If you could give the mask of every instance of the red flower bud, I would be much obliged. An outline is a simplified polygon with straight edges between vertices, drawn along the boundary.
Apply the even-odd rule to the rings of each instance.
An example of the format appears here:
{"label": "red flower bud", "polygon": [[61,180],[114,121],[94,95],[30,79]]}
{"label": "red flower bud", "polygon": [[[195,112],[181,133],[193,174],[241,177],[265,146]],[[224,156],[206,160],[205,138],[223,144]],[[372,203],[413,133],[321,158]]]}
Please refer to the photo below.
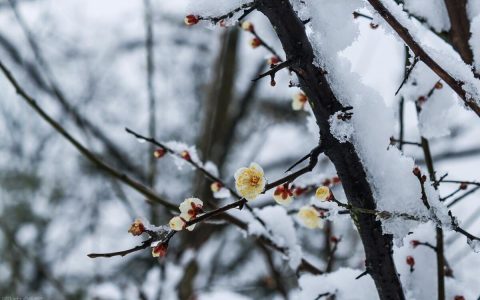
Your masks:
{"label": "red flower bud", "polygon": [[461,295],[456,295],[454,298],[454,300],[465,300],[465,297]]}
{"label": "red flower bud", "polygon": [[374,23],[370,23],[371,30],[372,29],[377,29],[379,25]]}
{"label": "red flower bud", "polygon": [[415,265],[415,261],[413,257],[411,256],[407,256],[406,259],[407,266],[408,264],[411,268],[412,267]]}
{"label": "red flower bud", "polygon": [[332,183],[335,184],[339,184],[341,183],[341,179],[337,176],[334,176],[332,179]]}
{"label": "red flower bud", "polygon": [[459,189],[464,190],[466,190],[468,186],[468,184],[464,182],[462,184],[461,182]]}
{"label": "red flower bud", "polygon": [[336,236],[332,236],[331,235],[330,240],[331,243],[335,243],[335,244],[339,242],[340,241],[339,238],[336,237]]}
{"label": "red flower bud", "polygon": [[155,257],[165,257],[167,253],[168,245],[169,244],[164,243],[160,243],[152,249],[152,256]]}
{"label": "red flower bud", "polygon": [[267,61],[268,65],[275,65],[279,63],[280,61],[280,60],[277,56],[274,56],[270,57]]}
{"label": "red flower bud", "polygon": [[292,192],[294,193],[292,194],[296,197],[297,197],[303,194],[307,189],[299,187],[295,187]]}
{"label": "red flower bud", "polygon": [[420,243],[420,241],[416,240],[411,240],[410,243],[413,248],[416,248]]}
{"label": "red flower bud", "polygon": [[443,87],[443,85],[440,81],[436,83],[434,87],[436,89],[442,89]]}
{"label": "red flower bud", "polygon": [[191,157],[188,151],[182,151],[180,155],[182,158],[188,161],[192,160],[191,159]]}
{"label": "red flower bud", "polygon": [[416,166],[413,170],[413,174],[418,177],[422,176],[421,175],[421,172],[419,168],[417,167]]}
{"label": "red flower bud", "polygon": [[253,38],[250,42],[250,44],[252,48],[256,48],[260,46],[262,43],[260,39],[255,37],[256,38]]}
{"label": "red flower bud", "polygon": [[156,149],[153,154],[155,158],[160,159],[158,158],[162,158],[166,153],[166,150],[163,148],[158,148],[160,149]]}
{"label": "red flower bud", "polygon": [[199,21],[200,20],[198,16],[192,15],[187,15],[184,19],[185,24],[189,26],[191,26],[197,24]]}

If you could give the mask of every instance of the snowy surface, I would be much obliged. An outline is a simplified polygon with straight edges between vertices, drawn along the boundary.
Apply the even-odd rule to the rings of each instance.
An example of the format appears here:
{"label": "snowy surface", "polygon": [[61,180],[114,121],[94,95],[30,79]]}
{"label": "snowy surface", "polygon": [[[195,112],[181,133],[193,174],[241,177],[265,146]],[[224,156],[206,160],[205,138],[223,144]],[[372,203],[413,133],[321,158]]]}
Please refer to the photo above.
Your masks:
{"label": "snowy surface", "polygon": [[[279,245],[288,248],[288,256],[269,250],[291,299],[313,299],[324,292],[336,292],[336,299],[378,300],[371,276],[353,279],[364,271],[365,254],[354,225],[349,215],[339,215],[337,205],[311,200],[311,194],[295,198],[287,209],[275,204],[270,190],[251,205],[267,225],[268,231],[256,221],[247,210],[234,210],[230,213],[248,224],[248,233],[217,220],[198,225],[195,232],[181,232],[170,242],[167,257],[159,260],[152,258],[149,250],[124,257],[93,260],[85,256],[91,252],[115,251],[138,246],[145,237],[133,237],[126,232],[133,219],[152,220],[152,207],[143,196],[99,173],[94,169],[23,104],[7,82],[0,77],[0,135],[0,211],[2,219],[15,228],[14,239],[32,255],[36,255],[69,291],[85,291],[84,298],[117,299],[137,299],[142,292],[147,299],[178,299],[179,284],[185,277],[187,267],[199,269],[192,286],[197,299],[282,299],[281,294],[271,289],[271,271],[265,253],[256,247],[255,235],[269,236]],[[426,181],[427,196],[434,209],[430,212],[421,204],[419,183],[411,171],[417,163],[426,175],[421,148],[405,145],[402,151],[389,144],[391,136],[398,137],[398,100],[405,97],[405,140],[418,142],[420,134],[430,139],[437,177],[449,172],[448,178],[479,181],[480,158],[472,154],[453,158],[445,154],[479,149],[480,123],[445,83],[423,105],[418,119],[413,101],[426,94],[439,78],[420,61],[398,96],[393,96],[403,78],[405,53],[403,44],[391,28],[361,0],[292,0],[302,19],[312,18],[307,30],[316,50],[316,64],[328,69],[328,78],[341,102],[354,107],[352,120],[342,122],[332,116],[332,132],[341,140],[352,142],[364,163],[379,209],[425,216],[435,215],[444,223],[448,222],[443,205],[436,200],[454,191],[458,185],[441,185],[438,192]],[[263,167],[270,182],[285,175],[286,168],[310,151],[318,142],[318,127],[309,107],[299,113],[291,110],[291,96],[300,90],[286,87],[297,79],[286,72],[278,72],[276,88],[261,80],[252,105],[235,134],[235,142],[224,165],[217,166],[200,150],[203,107],[225,29],[202,22],[196,26],[185,27],[182,20],[187,13],[214,17],[250,1],[183,0],[165,1],[153,0],[155,43],[156,88],[158,103],[157,137],[179,151],[187,150],[195,161],[233,187],[233,172],[255,160]],[[145,82],[144,24],[142,2],[78,0],[46,1],[21,1],[20,10],[37,39],[59,83],[76,109],[104,131],[125,152],[125,157],[147,172],[151,146],[139,142],[123,131],[126,126],[142,133],[148,133],[148,101]],[[395,235],[394,259],[408,299],[436,299],[436,284],[435,254],[427,247],[412,248],[410,240],[435,243],[435,224],[392,219],[383,221],[384,230]],[[475,98],[478,94],[478,85],[456,53],[430,30],[447,30],[449,26],[442,0],[405,0],[405,9],[428,22],[426,26],[406,16],[393,1],[383,0],[428,52],[456,78],[467,82],[465,89]],[[480,259],[463,236],[445,229],[445,255],[456,277],[446,279],[447,300],[461,294],[467,299],[476,299],[480,293],[478,273]],[[322,269],[326,266],[326,230],[309,230],[295,222],[296,211],[308,203],[334,210],[328,218],[334,236],[341,237],[332,274],[317,276],[301,273],[298,281],[295,272],[302,257]],[[198,191],[197,174],[180,158],[168,155],[157,161],[158,177],[153,186],[161,196],[176,204]],[[22,66],[16,64],[2,45],[0,57],[41,105],[86,145],[111,163],[109,154],[95,136],[75,125],[52,97],[36,87]],[[257,72],[257,65],[271,56],[266,50],[249,48],[250,33],[240,32],[238,42],[237,72],[232,103],[237,103]],[[24,61],[34,61],[33,55],[11,11],[0,2],[0,34],[16,44]],[[478,235],[480,207],[475,193],[451,208],[462,227]],[[318,167],[293,182],[298,186],[317,185],[336,175],[335,167],[321,154]],[[0,261],[0,288],[15,276],[9,252],[19,253],[8,241],[1,225],[0,249],[7,259]],[[284,57],[280,44],[268,21],[260,13],[252,13],[248,18],[262,37]],[[480,3],[470,0],[468,4],[473,36],[470,42],[475,56],[475,67],[479,66]],[[14,288],[22,293],[34,286],[36,265],[32,259],[18,260],[22,282]],[[219,205],[231,202],[225,188],[214,195],[206,185],[206,196]],[[43,281],[39,293],[53,299],[61,297],[50,282]],[[166,224],[171,216],[156,206],[156,220],[149,228]],[[380,26],[373,30],[366,18],[352,19],[353,10],[372,15]],[[340,201],[347,202],[340,184],[331,189]],[[416,259],[415,271],[411,273],[404,259],[411,255]],[[195,246],[197,234],[205,240]],[[124,164],[112,163],[119,168]]]}

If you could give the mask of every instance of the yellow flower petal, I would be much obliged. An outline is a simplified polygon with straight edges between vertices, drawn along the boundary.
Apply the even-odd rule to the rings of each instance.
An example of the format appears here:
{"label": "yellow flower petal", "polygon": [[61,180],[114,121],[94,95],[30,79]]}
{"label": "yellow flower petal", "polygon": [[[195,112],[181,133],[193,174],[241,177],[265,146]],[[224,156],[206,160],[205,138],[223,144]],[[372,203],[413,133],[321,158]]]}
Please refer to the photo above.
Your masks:
{"label": "yellow flower petal", "polygon": [[312,229],[320,227],[323,227],[323,223],[320,217],[320,214],[314,207],[310,206],[305,206],[301,208],[300,209],[297,215],[300,220],[305,227]]}
{"label": "yellow flower petal", "polygon": [[266,184],[266,179],[265,179],[263,170],[257,163],[253,163],[247,168],[241,168],[236,171],[234,176],[236,189],[239,194],[247,200],[254,200],[257,196],[263,192]]}
{"label": "yellow flower petal", "polygon": [[169,221],[169,225],[172,230],[179,231],[183,230],[186,224],[184,220],[179,216],[175,216]]}
{"label": "yellow flower petal", "polygon": [[315,195],[315,197],[320,200],[322,201],[326,201],[330,199],[331,193],[330,189],[326,186],[321,186],[316,190]]}

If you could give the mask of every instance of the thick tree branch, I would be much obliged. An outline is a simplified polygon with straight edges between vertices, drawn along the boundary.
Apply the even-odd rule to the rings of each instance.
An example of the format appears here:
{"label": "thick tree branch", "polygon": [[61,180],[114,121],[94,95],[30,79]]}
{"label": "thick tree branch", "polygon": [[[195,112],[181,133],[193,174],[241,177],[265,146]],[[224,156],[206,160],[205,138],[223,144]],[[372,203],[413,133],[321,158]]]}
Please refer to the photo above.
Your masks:
{"label": "thick tree branch", "polygon": [[464,89],[462,88],[463,84],[454,78],[433,59],[417,42],[410,33],[383,4],[381,0],[367,0],[372,6],[398,34],[404,41],[419,59],[423,62],[455,91],[469,108],[471,108],[480,118],[480,108],[474,99],[470,99]]}
{"label": "thick tree branch", "polygon": [[[322,145],[325,149],[325,153],[335,165],[348,199],[351,204],[359,208],[372,209],[376,207],[371,188],[367,180],[364,168],[352,144],[348,143],[340,143],[330,132],[329,117],[344,108],[336,98],[332,91],[323,71],[313,63],[314,56],[312,47],[306,35],[303,22],[298,18],[289,1],[283,0],[257,0],[258,8],[271,22],[282,44],[288,60],[296,61],[291,68],[299,77],[301,87],[308,97],[316,119],[321,131]],[[381,299],[405,299],[403,292],[392,257],[392,242],[391,237],[383,234],[380,222],[373,215],[359,214],[357,225],[365,249],[367,269],[374,280]]]}
{"label": "thick tree branch", "polygon": [[462,58],[467,64],[471,65],[473,62],[473,54],[469,44],[470,36],[470,22],[467,13],[467,0],[445,0],[445,3],[449,17],[451,26],[449,34],[453,46],[458,52]]}

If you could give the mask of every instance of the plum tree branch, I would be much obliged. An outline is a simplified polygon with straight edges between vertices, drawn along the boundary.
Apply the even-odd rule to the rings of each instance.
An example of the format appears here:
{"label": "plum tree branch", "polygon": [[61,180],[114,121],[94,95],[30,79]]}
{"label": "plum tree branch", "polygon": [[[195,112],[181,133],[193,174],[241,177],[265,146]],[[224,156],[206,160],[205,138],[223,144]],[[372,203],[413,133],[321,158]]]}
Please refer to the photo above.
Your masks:
{"label": "plum tree branch", "polygon": [[92,163],[108,174],[128,185],[142,194],[151,201],[162,205],[169,209],[173,210],[177,210],[177,205],[169,202],[144,185],[115,169],[101,160],[84,146],[46,112],[37,104],[36,100],[31,97],[19,84],[4,64],[0,60],[0,68],[2,72],[15,89],[17,93],[38,115],[62,136],[68,141],[86,158]]}
{"label": "plum tree branch", "polygon": [[379,15],[383,17],[388,24],[392,27],[419,59],[423,62],[434,72],[452,88],[469,108],[471,108],[480,118],[480,108],[474,99],[470,99],[467,95],[466,91],[462,88],[463,83],[455,79],[430,56],[415,40],[406,27],[404,27],[384,5],[381,0],[367,0]]}

